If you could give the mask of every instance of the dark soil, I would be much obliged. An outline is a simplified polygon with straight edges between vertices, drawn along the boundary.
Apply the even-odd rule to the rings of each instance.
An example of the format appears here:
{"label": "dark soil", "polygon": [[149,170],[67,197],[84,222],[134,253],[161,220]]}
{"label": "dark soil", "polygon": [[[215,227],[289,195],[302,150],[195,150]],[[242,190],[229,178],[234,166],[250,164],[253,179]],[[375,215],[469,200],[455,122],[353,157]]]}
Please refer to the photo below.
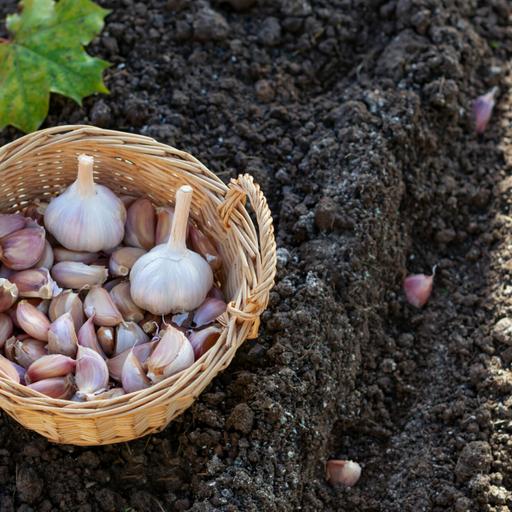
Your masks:
{"label": "dark soil", "polygon": [[[507,511],[512,508],[512,370],[512,246],[510,242],[512,195],[512,99],[510,95],[512,47],[511,6],[507,0],[233,0],[216,2],[175,0],[101,2],[112,10],[104,32],[89,51],[114,63],[105,76],[112,95],[89,98],[82,107],[55,96],[46,125],[85,123],[146,134],[190,152],[225,179],[250,171],[262,186],[273,209],[277,235],[279,272],[258,340],[245,343],[232,364],[185,413],[160,434],[125,444],[90,449],[53,445],[3,415],[0,425],[0,511],[313,511]],[[421,311],[406,304],[400,287],[408,272],[427,272],[438,263],[433,298]],[[473,133],[469,113],[471,100],[494,85],[501,87],[498,107],[488,131],[480,138]],[[324,481],[324,463],[331,457],[356,460],[363,466],[362,478],[353,489],[334,489]],[[20,135],[11,129],[0,132],[0,145]],[[0,14],[14,10],[14,1],[3,1]]]}

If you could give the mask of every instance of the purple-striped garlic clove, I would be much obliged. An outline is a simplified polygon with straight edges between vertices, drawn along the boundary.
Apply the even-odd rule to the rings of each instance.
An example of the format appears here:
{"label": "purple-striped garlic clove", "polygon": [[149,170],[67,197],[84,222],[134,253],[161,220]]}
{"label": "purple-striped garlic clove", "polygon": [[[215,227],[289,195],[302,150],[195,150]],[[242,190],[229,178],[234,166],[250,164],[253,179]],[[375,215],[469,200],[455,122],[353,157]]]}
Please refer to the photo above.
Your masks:
{"label": "purple-striped garlic clove", "polygon": [[54,265],[51,271],[52,276],[62,288],[76,289],[80,290],[102,285],[108,279],[108,272],[107,267],[95,265],[87,265],[81,262],[67,261],[63,261]]}
{"label": "purple-striped garlic clove", "polygon": [[0,312],[4,312],[11,308],[18,298],[19,292],[17,286],[9,280],[4,278],[0,278]]}
{"label": "purple-striped garlic clove", "polygon": [[33,267],[42,256],[45,246],[45,229],[39,226],[21,229],[10,234],[0,240],[0,259],[6,266],[14,270],[24,270]]}
{"label": "purple-striped garlic clove", "polygon": [[213,322],[219,316],[225,312],[227,307],[226,303],[222,300],[210,297],[207,297],[205,300],[194,313],[193,320],[193,324],[197,327],[201,327],[209,324]]}
{"label": "purple-striped garlic clove", "polygon": [[220,336],[222,329],[217,326],[211,326],[204,329],[197,331],[190,331],[188,334],[188,338],[193,348],[194,354],[196,360],[206,353],[208,350],[214,346]]}
{"label": "purple-striped garlic clove", "polygon": [[189,238],[191,249],[203,256],[213,270],[217,270],[221,268],[222,262],[220,256],[214,244],[203,232],[194,226],[190,226],[189,233]]}
{"label": "purple-striped garlic clove", "polygon": [[116,337],[115,356],[126,350],[134,347],[134,346],[149,342],[149,337],[137,323],[133,322],[123,322],[116,327]]}
{"label": "purple-striped garlic clove", "polygon": [[122,316],[112,299],[109,293],[105,289],[95,285],[88,293],[84,301],[84,312],[88,318],[94,316],[94,323],[98,326],[114,326],[120,324],[123,320]]}
{"label": "purple-striped garlic clove", "polygon": [[71,314],[68,312],[57,318],[50,326],[48,333],[48,354],[62,354],[71,357],[75,357],[77,352],[78,342],[73,320]]}
{"label": "purple-striped garlic clove", "polygon": [[9,315],[0,312],[0,350],[5,344],[6,340],[12,336],[13,330],[13,324],[11,319]]}
{"label": "purple-striped garlic clove", "polygon": [[20,365],[19,365],[16,363],[11,361],[11,363],[17,372],[20,380],[20,384],[26,385],[25,377],[26,373],[26,369]]}
{"label": "purple-striped garlic clove", "polygon": [[52,278],[47,268],[35,268],[17,272],[9,279],[18,287],[19,296],[23,298],[35,298],[50,299],[59,295],[63,291]]}
{"label": "purple-striped garlic clove", "polygon": [[225,298],[223,293],[221,289],[216,286],[212,286],[212,287],[208,293],[208,297],[210,297],[218,299],[225,301]]}
{"label": "purple-striped garlic clove", "polygon": [[99,344],[102,349],[103,353],[110,357],[114,353],[115,349],[115,333],[114,328],[110,327],[102,326],[97,329],[97,337]]}
{"label": "purple-striped garlic clove", "polygon": [[79,346],[78,349],[75,376],[75,380],[79,395],[89,397],[104,391],[108,388],[109,374],[107,365],[103,358],[95,351],[87,347]]}
{"label": "purple-striped garlic clove", "polygon": [[16,316],[17,322],[21,329],[30,336],[41,341],[48,341],[48,332],[50,327],[50,323],[47,317],[34,306],[26,300],[23,300],[18,303],[16,310]]}
{"label": "purple-striped garlic clove", "polygon": [[107,358],[100,344],[95,330],[94,321],[94,317],[91,317],[84,323],[78,332],[78,345],[89,348],[93,350],[99,354],[103,359],[107,359]]}
{"label": "purple-striped garlic clove", "polygon": [[147,361],[148,373],[148,377],[154,382],[158,382],[187,368],[194,363],[194,352],[191,344],[185,335],[177,329],[169,325],[166,329],[156,347],[150,356]]}
{"label": "purple-striped garlic clove", "polygon": [[76,364],[75,360],[67,356],[60,354],[52,354],[50,355],[43,355],[32,363],[27,369],[25,377],[27,383],[30,384],[45,379],[57,377],[63,377],[74,372]]}
{"label": "purple-striped garlic clove", "polygon": [[99,253],[95,252],[91,252],[75,251],[69,250],[63,247],[55,247],[53,251],[54,251],[54,257],[56,262],[80,262],[86,264],[91,264],[99,258]]}
{"label": "purple-striped garlic clove", "polygon": [[44,268],[50,270],[54,263],[54,256],[52,247],[46,239],[44,249],[42,255],[33,267],[38,268]]}
{"label": "purple-striped garlic clove", "polygon": [[174,215],[174,207],[156,207],[156,219],[157,217],[155,236],[155,245],[159,245],[167,242],[169,238],[171,231],[172,222]]}
{"label": "purple-striped garlic clove", "polygon": [[40,358],[47,355],[46,343],[42,341],[29,338],[22,341],[18,340],[14,343],[13,352],[14,362],[25,368],[27,368]]}
{"label": "purple-striped garlic clove", "polygon": [[121,378],[122,387],[127,394],[148,388],[151,384],[151,382],[146,375],[138,358],[134,355],[133,350],[130,350],[123,364]]}
{"label": "purple-striped garlic clove", "polygon": [[117,381],[121,381],[122,373],[122,369],[127,356],[132,351],[139,361],[141,365],[145,365],[148,358],[157,343],[153,341],[136,346],[121,353],[107,360],[107,364],[111,378]]}
{"label": "purple-striped garlic clove", "polygon": [[18,231],[22,229],[26,226],[26,218],[19,214],[0,214],[0,238],[7,236],[12,233]]}
{"label": "purple-striped garlic clove", "polygon": [[153,204],[147,198],[140,198],[133,202],[127,210],[127,215],[125,227],[125,234],[124,241],[126,245],[133,247],[137,247],[149,250],[155,245],[155,210]]}
{"label": "purple-striped garlic clove", "polygon": [[146,253],[144,249],[137,247],[120,247],[114,251],[110,257],[109,264],[109,269],[112,276],[117,277],[123,277],[128,275],[133,265],[140,257]]}
{"label": "purple-striped garlic clove", "polygon": [[50,320],[53,322],[59,317],[66,313],[70,313],[74,323],[75,331],[78,332],[84,322],[83,304],[78,294],[71,290],[67,290],[53,298],[49,306],[48,312]]}
{"label": "purple-striped garlic clove", "polygon": [[31,389],[55,399],[69,400],[73,395],[76,388],[72,374],[65,377],[55,377],[38,381],[26,386]]}
{"label": "purple-striped garlic clove", "polygon": [[17,370],[10,360],[0,355],[0,378],[4,378],[9,379],[15,382],[20,383],[20,376]]}
{"label": "purple-striped garlic clove", "polygon": [[120,312],[124,320],[127,321],[140,322],[144,317],[144,312],[132,300],[130,292],[130,281],[123,281],[111,289],[110,295],[114,303]]}

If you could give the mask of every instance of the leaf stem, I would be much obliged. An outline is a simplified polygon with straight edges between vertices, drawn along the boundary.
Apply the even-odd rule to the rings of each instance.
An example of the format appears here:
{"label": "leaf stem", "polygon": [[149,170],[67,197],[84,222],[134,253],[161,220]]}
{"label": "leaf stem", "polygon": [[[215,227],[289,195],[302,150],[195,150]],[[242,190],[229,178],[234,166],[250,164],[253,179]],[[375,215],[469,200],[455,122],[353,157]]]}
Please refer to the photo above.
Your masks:
{"label": "leaf stem", "polygon": [[95,195],[95,190],[93,173],[94,157],[87,155],[83,154],[78,157],[78,169],[77,186],[80,196],[85,197],[89,197]]}
{"label": "leaf stem", "polygon": [[193,191],[192,187],[188,185],[181,186],[176,193],[175,213],[172,221],[171,232],[168,242],[168,247],[174,250],[180,250],[184,251],[186,248],[186,238],[188,221]]}

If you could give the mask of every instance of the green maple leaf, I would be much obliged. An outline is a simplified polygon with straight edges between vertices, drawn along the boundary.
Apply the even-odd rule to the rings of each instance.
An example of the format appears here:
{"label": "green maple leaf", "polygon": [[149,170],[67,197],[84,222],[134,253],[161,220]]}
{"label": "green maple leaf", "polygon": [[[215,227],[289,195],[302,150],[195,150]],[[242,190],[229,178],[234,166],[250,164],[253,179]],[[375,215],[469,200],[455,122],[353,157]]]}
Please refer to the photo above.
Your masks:
{"label": "green maple leaf", "polygon": [[80,105],[83,98],[96,92],[109,93],[102,80],[102,72],[109,66],[108,62],[89,56],[83,49],[102,30],[105,16],[110,12],[98,6],[90,0],[61,0],[56,3],[52,0],[22,0],[23,9],[21,13],[8,16],[5,23],[12,39],[0,41],[0,130],[10,124],[25,132],[35,131],[48,115],[50,91],[70,97]]}

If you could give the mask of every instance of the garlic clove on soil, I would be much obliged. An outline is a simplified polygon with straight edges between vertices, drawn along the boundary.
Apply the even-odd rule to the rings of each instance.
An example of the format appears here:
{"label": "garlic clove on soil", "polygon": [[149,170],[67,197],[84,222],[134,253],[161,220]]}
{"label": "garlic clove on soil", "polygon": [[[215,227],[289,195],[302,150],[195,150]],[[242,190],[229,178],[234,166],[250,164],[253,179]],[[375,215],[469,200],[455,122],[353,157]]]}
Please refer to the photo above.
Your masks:
{"label": "garlic clove on soil", "polygon": [[123,364],[121,378],[122,387],[126,393],[130,393],[148,388],[151,384],[151,382],[146,375],[138,358],[134,355],[133,350],[130,350]]}
{"label": "garlic clove on soil", "polygon": [[39,226],[25,228],[14,232],[5,237],[0,240],[0,260],[9,268],[15,270],[24,270],[33,267],[41,257],[45,248],[45,229]]}
{"label": "garlic clove on soil", "polygon": [[130,205],[127,212],[124,241],[127,246],[142,248],[148,250],[152,248],[155,244],[155,210],[153,204],[147,198],[139,198]]}
{"label": "garlic clove on soil", "polygon": [[124,235],[124,225],[126,218],[126,210],[121,200],[107,187],[95,183],[93,173],[94,157],[81,154],[78,158],[78,175],[76,181],[72,184],[61,194],[53,199],[47,207],[44,218],[45,225],[49,232],[67,249],[75,251],[95,252],[112,248],[120,243]]}
{"label": "garlic clove on soil", "polygon": [[109,293],[105,289],[95,285],[88,293],[84,301],[84,312],[88,318],[94,316],[94,323],[98,326],[115,326],[121,323],[123,320],[122,316],[112,299]]}
{"label": "garlic clove on soil", "polygon": [[404,280],[403,287],[408,303],[417,308],[422,308],[428,301],[432,292],[433,286],[433,281],[435,274],[436,267],[434,266],[432,275],[430,276],[423,274],[416,274],[410,275]]}
{"label": "garlic clove on soil", "polygon": [[192,187],[186,185],[181,187],[176,194],[176,204],[171,233],[168,243],[159,245],[137,260],[130,273],[131,293],[134,302],[141,308],[154,314],[163,315],[192,310],[198,307],[204,300],[213,283],[213,273],[205,259],[193,251],[187,249],[185,241],[189,214],[193,191]]}
{"label": "garlic clove on soil", "polygon": [[57,318],[50,326],[48,333],[48,354],[62,354],[74,358],[77,352],[78,342],[72,316],[69,312],[67,312]]}
{"label": "garlic clove on soil", "polygon": [[97,285],[101,285],[108,279],[108,271],[105,266],[95,265],[87,265],[81,262],[63,261],[54,265],[51,270],[51,273],[56,282],[63,288],[76,289],[88,289]]}
{"label": "garlic clove on soil", "polygon": [[108,388],[109,376],[107,365],[103,358],[95,351],[87,347],[79,346],[77,356],[75,378],[76,385],[78,390],[78,394],[87,397],[104,391]]}
{"label": "garlic clove on soil", "polygon": [[48,341],[48,332],[50,327],[50,323],[47,317],[34,306],[26,300],[21,300],[16,307],[16,316],[17,322],[21,329],[30,336],[41,341]]}
{"label": "garlic clove on soil", "polygon": [[490,120],[495,104],[495,98],[498,91],[498,87],[494,87],[487,93],[480,96],[473,102],[472,109],[473,119],[476,133],[481,135],[485,131]]}
{"label": "garlic clove on soil", "polygon": [[75,370],[76,362],[75,360],[67,356],[60,354],[53,354],[49,355],[44,355],[32,363],[27,369],[25,377],[27,383],[31,383],[50,378],[57,377],[63,377],[71,373]]}
{"label": "garlic clove on soil", "polygon": [[358,463],[348,460],[337,460],[333,459],[326,462],[326,479],[332,486],[341,485],[351,487],[355,485],[361,476],[361,467]]}
{"label": "garlic clove on soil", "polygon": [[112,276],[127,276],[134,264],[140,257],[147,253],[144,249],[136,247],[122,247],[117,249],[111,254],[109,262],[109,269]]}

